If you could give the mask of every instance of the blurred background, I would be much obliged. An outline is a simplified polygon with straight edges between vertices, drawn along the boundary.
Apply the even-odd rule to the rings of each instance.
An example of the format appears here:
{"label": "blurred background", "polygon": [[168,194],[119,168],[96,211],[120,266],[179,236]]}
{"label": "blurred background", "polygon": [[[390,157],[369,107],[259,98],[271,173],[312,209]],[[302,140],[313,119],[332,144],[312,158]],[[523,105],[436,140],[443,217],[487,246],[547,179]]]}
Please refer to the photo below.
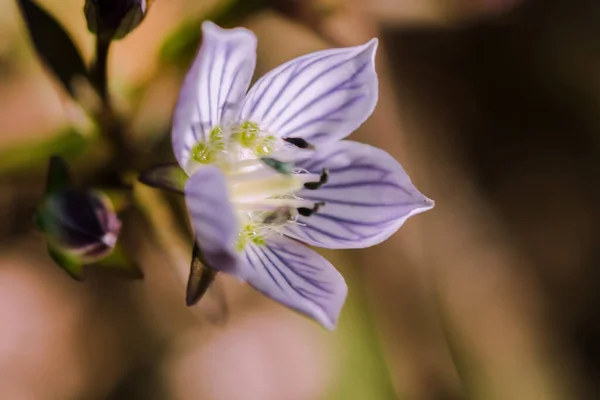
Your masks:
{"label": "blurred background", "polygon": [[[176,197],[136,185],[135,204],[126,214],[122,240],[146,277],[142,280],[126,280],[100,269],[90,270],[83,284],[71,279],[51,261],[31,219],[43,194],[48,155],[60,153],[74,169],[77,182],[91,185],[110,159],[110,151],[76,104],[36,55],[15,0],[0,0],[0,399],[22,400],[169,399],[243,400],[600,399],[600,16],[600,1],[588,0],[155,0],[141,26],[111,48],[108,71],[110,92],[136,160],[126,172],[134,177],[138,168],[172,159],[168,136],[171,115],[181,80],[198,46],[201,20],[211,19],[225,26],[246,26],[256,33],[259,42],[256,78],[287,59],[319,49],[360,44],[375,36],[382,40],[377,62],[381,92],[377,111],[351,138],[384,148],[401,162],[418,188],[436,201],[436,209],[413,218],[389,241],[368,250],[323,253],[339,268],[349,284],[349,296],[337,330],[332,333],[254,292],[250,287],[220,275],[214,288],[196,307],[184,306],[191,242]],[[86,29],[82,0],[37,1],[64,26],[89,63],[93,59],[94,37]]]}

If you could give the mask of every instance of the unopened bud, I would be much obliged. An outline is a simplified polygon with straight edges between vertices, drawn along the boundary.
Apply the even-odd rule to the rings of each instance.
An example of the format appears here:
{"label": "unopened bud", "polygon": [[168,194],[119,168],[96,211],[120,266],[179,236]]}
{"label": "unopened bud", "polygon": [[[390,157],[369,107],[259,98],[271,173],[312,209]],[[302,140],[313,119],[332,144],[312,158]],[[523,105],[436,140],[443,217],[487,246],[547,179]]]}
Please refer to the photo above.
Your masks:
{"label": "unopened bud", "polygon": [[136,28],[143,20],[153,0],[86,0],[84,10],[89,30],[106,40],[117,39],[121,39]]}
{"label": "unopened bud", "polygon": [[39,209],[36,218],[37,225],[45,234],[49,247],[66,255],[83,264],[97,261],[109,255],[115,246],[121,229],[121,223],[117,217],[108,198],[99,192],[89,191],[79,191],[69,188],[49,194]]}

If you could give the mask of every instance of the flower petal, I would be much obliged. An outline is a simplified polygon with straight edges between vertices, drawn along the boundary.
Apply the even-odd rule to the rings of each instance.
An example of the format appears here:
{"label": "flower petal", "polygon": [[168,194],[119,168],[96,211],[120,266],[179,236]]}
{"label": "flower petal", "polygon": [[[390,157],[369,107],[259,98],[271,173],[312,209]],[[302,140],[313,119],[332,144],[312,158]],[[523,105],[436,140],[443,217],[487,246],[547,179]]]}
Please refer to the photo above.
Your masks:
{"label": "flower petal", "polygon": [[371,114],[376,104],[378,96],[378,81],[374,66],[374,57],[378,42],[376,38],[361,46],[325,50],[299,57],[281,65],[264,76],[252,87],[242,107],[241,118],[258,124],[261,130],[282,137],[301,138],[312,144],[319,144],[342,139],[360,126]]}
{"label": "flower petal", "polygon": [[316,151],[312,159],[301,162],[297,166],[317,174],[325,168],[329,171],[329,182],[317,190],[303,189],[297,196],[307,200],[326,203],[318,211],[309,217],[299,216],[298,224],[288,225],[282,233],[312,245],[329,248],[357,248],[368,247],[382,242],[395,232],[409,217],[432,208],[434,203],[417,190],[399,163],[386,152],[371,146],[351,141],[343,141]]}
{"label": "flower petal", "polygon": [[238,223],[233,209],[229,200],[225,177],[217,167],[211,166],[203,166],[193,175],[188,180],[185,187],[185,194],[187,207],[191,216],[192,224],[203,259],[211,268],[239,276],[240,260],[234,246],[238,236]]}
{"label": "flower petal", "polygon": [[195,60],[183,83],[174,115],[172,138],[175,156],[182,167],[186,170],[192,148],[196,144],[207,140],[212,129],[223,123],[233,115],[237,113],[250,83],[256,63],[256,38],[252,32],[242,27],[228,30],[222,29],[210,22],[206,22],[202,25],[203,43]]}
{"label": "flower petal", "polygon": [[276,236],[267,239],[266,245],[259,246],[252,244],[247,247],[245,254],[246,260],[249,265],[243,277],[250,285],[269,297],[316,320],[329,330],[334,329],[347,294],[347,287],[343,278],[335,268],[325,259],[311,249],[283,236]]}

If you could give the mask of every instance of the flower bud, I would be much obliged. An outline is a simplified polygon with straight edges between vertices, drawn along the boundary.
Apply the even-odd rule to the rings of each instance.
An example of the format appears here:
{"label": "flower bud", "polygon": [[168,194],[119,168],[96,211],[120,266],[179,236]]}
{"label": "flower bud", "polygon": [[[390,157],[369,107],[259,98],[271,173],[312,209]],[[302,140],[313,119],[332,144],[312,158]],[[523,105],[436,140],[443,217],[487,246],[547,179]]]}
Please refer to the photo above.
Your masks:
{"label": "flower bud", "polygon": [[57,252],[75,262],[83,264],[98,261],[111,253],[116,244],[121,227],[121,223],[115,213],[109,199],[101,193],[92,191],[78,191],[74,189],[67,188],[48,195],[37,212],[36,219],[38,226],[45,234],[51,251]]}
{"label": "flower bud", "polygon": [[86,0],[84,10],[89,30],[106,40],[116,39],[120,39],[124,37],[138,26],[144,18],[153,0]]}

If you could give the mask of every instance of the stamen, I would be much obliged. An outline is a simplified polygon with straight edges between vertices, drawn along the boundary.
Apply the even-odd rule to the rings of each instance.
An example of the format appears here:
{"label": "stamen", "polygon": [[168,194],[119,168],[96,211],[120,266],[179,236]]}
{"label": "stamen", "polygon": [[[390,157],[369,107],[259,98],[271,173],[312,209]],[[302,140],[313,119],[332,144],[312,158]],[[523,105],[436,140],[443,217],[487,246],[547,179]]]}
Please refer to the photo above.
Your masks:
{"label": "stamen", "polygon": [[281,208],[288,208],[292,209],[303,208],[312,208],[315,203],[311,201],[298,198],[267,198],[251,201],[245,201],[233,200],[232,203],[236,209],[243,211],[262,211],[271,212]]}
{"label": "stamen", "polygon": [[261,156],[265,156],[273,152],[276,146],[277,137],[261,130],[258,124],[250,121],[243,121],[242,123],[232,129],[231,139],[239,144],[243,147],[252,151],[256,155]]}
{"label": "stamen", "polygon": [[[216,125],[210,132],[206,141],[202,141],[197,143],[192,147],[191,152],[192,159],[202,164],[208,164],[215,163],[225,149],[226,148],[226,144],[224,140],[224,134],[222,128]],[[195,126],[192,125],[192,130],[195,136],[198,137],[198,133]],[[199,124],[202,128],[202,123]]]}
{"label": "stamen", "polygon": [[319,208],[325,205],[327,203],[323,202],[317,202],[319,203],[315,203],[312,209],[310,208],[301,207],[297,209],[298,213],[303,216],[308,217],[309,217],[315,213],[318,212]]}
{"label": "stamen", "polygon": [[304,184],[304,188],[311,190],[316,190],[328,182],[329,173],[328,169],[323,169],[318,182],[308,182]]}
{"label": "stamen", "polygon": [[305,140],[301,138],[288,137],[284,137],[283,140],[301,149],[305,149],[314,150],[315,146],[309,143]]}

